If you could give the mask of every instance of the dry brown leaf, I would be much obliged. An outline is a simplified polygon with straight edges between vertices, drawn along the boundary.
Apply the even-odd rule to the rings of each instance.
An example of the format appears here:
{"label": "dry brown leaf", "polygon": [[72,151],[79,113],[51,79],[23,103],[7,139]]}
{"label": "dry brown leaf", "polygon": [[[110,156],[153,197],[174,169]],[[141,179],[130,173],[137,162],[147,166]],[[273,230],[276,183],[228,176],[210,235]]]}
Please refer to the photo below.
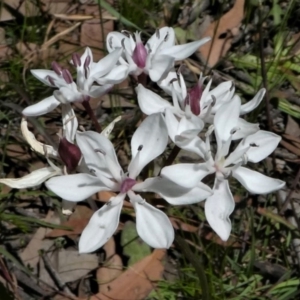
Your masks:
{"label": "dry brown leaf", "polygon": [[155,286],[156,282],[161,279],[164,268],[162,261],[165,255],[165,250],[159,249],[155,249],[152,254],[146,257],[132,266],[127,270],[120,275],[117,279],[111,282],[109,286],[110,290],[106,293],[99,292],[99,293],[88,298],[90,300],[110,300],[114,299],[123,300],[140,300],[144,299],[151,291]]}
{"label": "dry brown leaf", "polygon": [[291,152],[297,155],[298,156],[300,156],[300,148],[293,145],[286,141],[282,140],[280,142],[281,145]]}
{"label": "dry brown leaf", "polygon": [[299,137],[300,135],[300,128],[298,123],[289,115],[288,114],[287,124],[285,130],[285,134],[296,137]]}
{"label": "dry brown leaf", "polygon": [[[26,247],[20,254],[20,256],[25,266],[30,265],[31,269],[32,267],[34,270],[38,263],[40,258],[38,253],[41,249],[48,250],[54,242],[49,240],[45,241],[44,239],[47,234],[50,230],[50,229],[40,227],[33,236],[31,240]],[[51,223],[55,223],[57,224],[59,223],[59,219],[55,216],[53,211],[49,211],[44,221]]]}
{"label": "dry brown leaf", "polygon": [[104,108],[121,107],[132,108],[136,107],[136,104],[132,103],[124,98],[118,95],[113,95],[109,96],[107,95],[101,98],[104,100],[101,102],[101,106]]}
{"label": "dry brown leaf", "polygon": [[203,37],[211,37],[212,40],[200,47],[199,50],[203,59],[207,61],[209,66],[212,67],[219,61],[221,57],[225,56],[231,46],[232,41],[234,36],[238,35],[240,26],[244,16],[244,0],[237,0],[231,10],[221,17],[221,19],[210,24],[206,31],[204,32]]}
{"label": "dry brown leaf", "polygon": [[120,256],[116,254],[115,254],[104,264],[106,265],[102,267],[97,270],[96,276],[99,287],[99,292],[104,293],[104,294],[109,292],[110,290],[110,286],[113,281],[122,274],[123,266],[122,260]]}
{"label": "dry brown leaf", "polygon": [[[116,193],[108,191],[100,191],[102,192],[98,192],[96,201],[97,200],[101,202],[108,202],[111,197],[115,197],[116,195]],[[123,207],[128,208],[133,208],[132,204],[129,202],[125,200],[123,202]]]}
{"label": "dry brown leaf", "polygon": [[93,55],[94,61],[97,61],[106,55],[104,51],[105,47],[105,39],[109,32],[113,31],[114,24],[112,20],[100,20],[98,5],[87,5],[83,8],[85,8],[85,15],[94,15],[93,19],[85,21],[81,27],[80,42],[81,46],[87,46],[93,48]]}
{"label": "dry brown leaf", "polygon": [[184,222],[181,220],[177,218],[169,217],[171,218],[169,218],[174,228],[178,230],[178,229],[189,232],[197,232],[198,230],[198,226],[194,226]]}
{"label": "dry brown leaf", "polygon": [[[75,281],[81,278],[87,274],[92,270],[98,268],[98,258],[96,254],[79,254],[77,250],[70,250],[60,249],[58,253],[47,254],[52,267],[56,270],[60,277],[61,281],[66,283]],[[40,263],[39,278],[44,282],[54,287],[55,285],[44,265],[41,259]]]}
{"label": "dry brown leaf", "polygon": [[73,237],[74,235],[78,235],[82,233],[83,229],[85,228],[89,221],[89,218],[84,218],[86,219],[72,219],[67,221],[62,224],[63,226],[67,226],[73,229],[73,230],[54,229],[45,236],[48,238],[54,238],[64,236],[69,236]]}

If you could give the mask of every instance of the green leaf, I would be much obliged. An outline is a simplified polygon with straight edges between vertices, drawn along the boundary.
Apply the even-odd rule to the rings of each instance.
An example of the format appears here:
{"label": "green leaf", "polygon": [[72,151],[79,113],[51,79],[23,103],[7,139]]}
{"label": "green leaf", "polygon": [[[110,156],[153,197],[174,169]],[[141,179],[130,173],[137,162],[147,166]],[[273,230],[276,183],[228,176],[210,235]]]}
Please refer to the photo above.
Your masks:
{"label": "green leaf", "polygon": [[129,221],[127,222],[126,222],[122,232],[121,239],[121,244],[124,248],[123,250],[124,254],[128,256],[129,258],[129,263],[128,261],[129,266],[139,261],[145,257],[151,254],[151,248],[144,242],[140,239],[137,233],[135,223]]}

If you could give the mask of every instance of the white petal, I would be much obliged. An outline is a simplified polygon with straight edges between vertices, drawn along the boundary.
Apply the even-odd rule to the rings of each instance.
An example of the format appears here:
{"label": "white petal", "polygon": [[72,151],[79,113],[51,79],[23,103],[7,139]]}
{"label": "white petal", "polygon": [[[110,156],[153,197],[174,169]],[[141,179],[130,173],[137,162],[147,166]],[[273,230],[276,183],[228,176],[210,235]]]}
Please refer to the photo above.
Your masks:
{"label": "white petal", "polygon": [[268,156],[275,150],[279,143],[281,139],[281,137],[271,132],[260,130],[255,133],[251,135],[248,136],[241,141],[237,147],[234,152],[239,151],[250,146],[251,146],[249,150],[246,152],[248,161],[256,163],[264,159]]}
{"label": "white petal", "polygon": [[191,139],[198,135],[202,129],[203,129],[204,125],[203,121],[199,118],[195,116],[191,116],[191,118],[187,118],[186,116],[183,116],[179,122],[177,133],[178,135],[182,135],[186,138],[188,139],[189,138]]}
{"label": "white petal", "polygon": [[250,123],[246,121],[243,119],[239,118],[238,121],[237,127],[238,129],[232,136],[232,140],[242,139],[243,138],[249,135],[253,134],[259,130],[259,124],[255,123],[257,124]]}
{"label": "white petal", "polygon": [[192,188],[196,186],[203,178],[209,174],[209,172],[206,166],[206,163],[193,164],[191,163],[187,163],[185,164],[178,164],[170,166],[164,167],[161,171],[161,176],[166,178],[172,181],[177,184],[187,188]]}
{"label": "white petal", "polygon": [[153,114],[147,117],[141,124],[135,132],[131,140],[131,146],[132,160],[128,167],[129,175],[131,178],[135,178],[147,164],[165,151],[168,141],[168,135],[166,126],[161,114]]}
{"label": "white petal", "polygon": [[214,125],[216,137],[217,137],[218,145],[219,147],[220,142],[225,142],[229,140],[231,136],[231,133],[232,129],[236,128],[238,123],[240,108],[241,101],[239,96],[235,95],[232,101],[221,106],[219,110],[217,112],[214,119]]}
{"label": "white petal", "polygon": [[101,78],[96,78],[94,79],[98,82],[97,83],[102,85],[105,84],[117,84],[121,82],[127,78],[129,71],[129,66],[127,65],[118,65],[114,67],[108,74]]}
{"label": "white petal", "polygon": [[166,55],[155,55],[151,63],[151,67],[146,65],[146,70],[147,68],[150,77],[153,82],[156,82],[163,79],[168,74],[169,70],[173,67],[174,63],[174,59],[170,56]]}
{"label": "white petal", "polygon": [[171,81],[173,80],[176,80],[177,84],[175,85],[176,89],[175,87],[176,92],[181,94],[181,89],[177,81],[177,74],[175,70],[176,69],[171,69],[166,77],[161,80],[157,82],[158,86],[165,91],[168,95],[172,96],[172,92],[173,86],[175,83],[175,81],[172,85]]}
{"label": "white petal", "polygon": [[159,53],[160,55],[163,54],[170,56],[171,56],[176,60],[174,61],[183,60],[187,58],[197,51],[197,49],[207,42],[212,39],[209,37],[202,38],[203,39],[185,44],[181,45],[178,45],[167,48],[162,49]]}
{"label": "white petal", "polygon": [[64,135],[66,138],[70,143],[74,143],[75,136],[78,126],[78,121],[74,112],[70,104],[62,104],[62,119],[63,125]]}
{"label": "white petal", "polygon": [[164,27],[159,29],[159,33],[155,32],[147,42],[146,47],[147,49],[151,49],[151,53],[155,53],[158,49],[168,49],[175,44],[175,34],[173,28],[169,27]]}
{"label": "white petal", "polygon": [[101,174],[108,177],[112,177],[119,181],[121,180],[121,176],[123,172],[119,164],[114,148],[113,144],[105,136],[95,132],[91,131],[87,131],[82,133],[77,132],[76,136],[76,140],[81,151],[84,157],[86,163],[89,169],[95,170],[98,176]]}
{"label": "white petal", "polygon": [[130,195],[130,200],[133,205],[136,212],[136,224],[138,235],[149,245],[154,248],[168,248],[172,245],[174,238],[174,230],[172,225],[169,219],[166,214],[147,203],[144,199],[137,195]]}
{"label": "white petal", "polygon": [[221,181],[215,178],[215,182],[213,190],[213,195],[207,198],[205,205],[205,214],[208,222],[212,228],[219,236],[223,241],[227,241],[230,235],[231,229],[231,222],[229,218],[230,214],[233,212],[235,205],[233,197],[229,187],[229,184],[227,180]]}
{"label": "white petal", "polygon": [[106,84],[101,86],[95,85],[91,86],[90,90],[89,91],[89,96],[91,96],[93,98],[98,98],[103,96],[104,95],[105,95],[112,89],[113,85],[114,84]]}
{"label": "white petal", "polygon": [[53,110],[60,104],[60,102],[56,100],[54,96],[51,96],[35,104],[29,106],[22,111],[22,114],[29,117],[38,116],[45,114],[52,111]]}
{"label": "white petal", "polygon": [[31,188],[39,185],[46,181],[48,179],[54,176],[61,175],[63,171],[59,170],[55,170],[51,167],[45,167],[47,168],[43,168],[33,171],[29,174],[21,178],[10,178],[0,179],[0,183],[2,183],[12,188],[21,189],[27,188]]}
{"label": "white petal", "polygon": [[113,84],[107,84],[99,86],[95,85],[91,86],[90,90],[89,91],[89,96],[91,96],[93,98],[97,98],[107,94],[112,88],[113,86]]}
{"label": "white petal", "polygon": [[234,94],[235,90],[235,89],[234,85],[232,81],[227,81],[221,83],[215,88],[209,92],[207,97],[208,97],[210,100],[212,96],[214,96],[216,100],[216,102],[213,107],[212,110],[213,113],[216,113],[223,104],[230,102]]}
{"label": "white petal", "polygon": [[71,174],[73,175],[68,175],[55,177],[50,179],[46,183],[47,188],[53,192],[60,197],[66,200],[76,202],[82,201],[86,199],[96,193],[102,190],[109,190],[109,188],[100,181],[97,177],[86,174]]}
{"label": "white petal", "polygon": [[136,86],[136,91],[139,105],[142,112],[148,115],[149,115],[160,112],[164,112],[166,108],[171,107],[173,106],[167,101],[162,98],[157,94],[148,89],[144,88],[142,84],[139,84],[137,88]]}
{"label": "white petal", "polygon": [[266,194],[280,189],[285,186],[285,182],[281,181],[282,180],[272,178],[264,175],[258,172],[242,167],[238,167],[237,169],[233,170],[232,174],[234,178],[236,178],[249,192],[257,194]]}
{"label": "white petal", "polygon": [[122,207],[125,194],[119,194],[119,195],[110,199],[110,202],[106,203],[103,207],[94,213],[90,220],[88,224],[83,231],[80,238],[79,243],[79,253],[87,253],[92,252],[103,246],[111,237],[117,229],[119,223],[119,219]]}
{"label": "white petal", "polygon": [[120,48],[113,51],[107,55],[98,62],[94,64],[93,63],[93,68],[91,70],[90,76],[95,78],[99,77],[98,78],[103,76],[109,73],[113,68],[116,64],[122,53],[122,48]]}
{"label": "white petal", "polygon": [[262,100],[265,94],[266,90],[264,88],[260,90],[259,90],[257,94],[256,94],[254,98],[245,104],[241,106],[240,113],[240,115],[243,115],[248,113],[252,111],[257,107],[258,107]]}
{"label": "white petal", "polygon": [[56,86],[58,87],[65,84],[64,80],[60,77],[53,71],[44,69],[34,69],[30,70],[33,76],[48,86],[53,87],[53,86],[47,78],[49,76],[53,78]]}
{"label": "white petal", "polygon": [[122,42],[123,43],[126,50],[130,53],[132,53],[132,48],[130,38],[125,35],[125,34],[119,32],[113,31],[115,32],[110,32],[107,36],[106,41],[106,45],[108,52],[112,53],[111,52],[118,48],[123,48]]}
{"label": "white petal", "polygon": [[158,177],[153,178],[147,178],[144,182],[136,184],[133,188],[134,191],[147,192],[154,192],[158,194],[168,202],[173,205],[185,205],[190,204],[197,203],[205,199],[212,194],[211,189],[206,185],[200,182],[198,183],[196,187],[192,188],[186,188],[179,185],[173,182],[166,178]]}

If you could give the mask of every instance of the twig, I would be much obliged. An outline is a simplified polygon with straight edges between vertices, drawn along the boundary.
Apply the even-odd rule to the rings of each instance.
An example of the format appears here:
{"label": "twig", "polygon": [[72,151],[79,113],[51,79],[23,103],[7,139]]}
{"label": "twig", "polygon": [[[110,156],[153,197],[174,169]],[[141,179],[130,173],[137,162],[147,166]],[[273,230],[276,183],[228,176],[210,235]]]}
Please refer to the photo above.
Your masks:
{"label": "twig", "polygon": [[82,104],[86,111],[90,117],[94,125],[97,132],[100,133],[101,133],[102,129],[101,130],[101,126],[98,121],[91,107],[89,102],[87,101],[83,101]]}
{"label": "twig", "polygon": [[201,258],[195,256],[195,255],[190,248],[189,244],[185,241],[186,240],[177,234],[176,234],[175,238],[175,242],[176,246],[180,249],[183,254],[188,260],[195,269],[196,272],[198,276],[202,292],[202,300],[210,300],[209,289],[206,275],[201,260]]}
{"label": "twig", "polygon": [[45,267],[49,273],[50,276],[53,280],[59,289],[63,291],[66,295],[73,297],[75,297],[75,296],[70,290],[67,286],[61,279],[57,271],[53,268],[49,259],[47,255],[44,251],[41,250],[40,253],[41,258],[42,258],[45,265]]}

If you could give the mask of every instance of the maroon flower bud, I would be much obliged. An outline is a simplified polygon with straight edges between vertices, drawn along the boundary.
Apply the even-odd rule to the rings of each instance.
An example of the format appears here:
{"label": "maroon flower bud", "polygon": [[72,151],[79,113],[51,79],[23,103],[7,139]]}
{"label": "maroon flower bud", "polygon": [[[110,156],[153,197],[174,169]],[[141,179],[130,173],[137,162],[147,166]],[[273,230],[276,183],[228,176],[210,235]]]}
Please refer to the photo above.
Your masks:
{"label": "maroon flower bud", "polygon": [[203,91],[201,83],[199,81],[199,83],[189,90],[187,97],[189,101],[188,102],[188,103],[190,106],[192,113],[197,116],[200,114],[200,102]]}
{"label": "maroon flower bud", "polygon": [[60,141],[58,148],[58,152],[60,157],[67,168],[68,173],[74,172],[77,167],[82,155],[81,151],[77,145],[70,143],[64,136]]}
{"label": "maroon flower bud", "polygon": [[147,57],[148,54],[146,49],[142,42],[140,37],[140,33],[136,33],[135,35],[136,39],[136,46],[133,52],[132,58],[135,63],[138,67],[143,69],[146,65],[146,61]]}

